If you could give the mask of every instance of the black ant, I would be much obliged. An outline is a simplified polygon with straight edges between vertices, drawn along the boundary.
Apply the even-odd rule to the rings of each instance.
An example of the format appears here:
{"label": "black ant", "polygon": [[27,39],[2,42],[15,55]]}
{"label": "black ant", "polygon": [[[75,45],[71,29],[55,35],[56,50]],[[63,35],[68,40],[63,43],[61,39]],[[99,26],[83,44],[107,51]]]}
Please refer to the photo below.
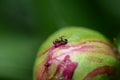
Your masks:
{"label": "black ant", "polygon": [[55,48],[56,48],[62,45],[66,45],[68,42],[68,40],[63,38],[64,37],[60,37],[60,39],[56,39],[53,43]]}

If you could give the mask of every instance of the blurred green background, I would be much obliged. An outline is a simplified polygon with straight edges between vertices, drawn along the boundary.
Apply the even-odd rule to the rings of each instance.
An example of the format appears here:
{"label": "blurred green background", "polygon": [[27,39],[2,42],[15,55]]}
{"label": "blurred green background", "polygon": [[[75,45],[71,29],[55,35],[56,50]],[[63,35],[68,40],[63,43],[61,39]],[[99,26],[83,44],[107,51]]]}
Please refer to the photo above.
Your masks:
{"label": "blurred green background", "polygon": [[32,80],[32,75],[34,62],[36,54],[42,42],[51,34],[57,30],[63,27],[68,26],[81,26],[96,30],[100,32],[109,38],[111,41],[118,36],[120,29],[120,0],[0,0],[0,80]]}

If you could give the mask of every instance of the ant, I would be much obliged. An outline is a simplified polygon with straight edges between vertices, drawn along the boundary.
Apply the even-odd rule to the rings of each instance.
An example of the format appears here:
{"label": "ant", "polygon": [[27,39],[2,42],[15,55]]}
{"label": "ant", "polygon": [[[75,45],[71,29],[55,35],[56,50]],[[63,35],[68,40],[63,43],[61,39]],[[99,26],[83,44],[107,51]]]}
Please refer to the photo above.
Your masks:
{"label": "ant", "polygon": [[68,42],[68,40],[63,38],[64,37],[60,37],[60,39],[55,39],[57,40],[53,41],[54,47],[56,48],[62,45],[66,45]]}

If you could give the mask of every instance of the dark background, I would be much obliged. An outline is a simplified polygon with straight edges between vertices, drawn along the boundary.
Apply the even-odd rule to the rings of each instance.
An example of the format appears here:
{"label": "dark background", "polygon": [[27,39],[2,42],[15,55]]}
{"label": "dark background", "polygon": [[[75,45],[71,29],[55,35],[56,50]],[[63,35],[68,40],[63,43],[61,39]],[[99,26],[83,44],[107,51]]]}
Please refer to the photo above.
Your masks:
{"label": "dark background", "polygon": [[[117,41],[119,41],[118,36],[120,29],[120,0],[0,0],[0,80],[32,80],[33,67],[36,54],[39,48],[39,47],[46,38],[51,34],[57,30],[63,27],[68,26],[80,26],[85,27],[96,30],[100,32],[110,39],[112,42],[116,37]],[[119,44],[119,42],[116,43]]]}

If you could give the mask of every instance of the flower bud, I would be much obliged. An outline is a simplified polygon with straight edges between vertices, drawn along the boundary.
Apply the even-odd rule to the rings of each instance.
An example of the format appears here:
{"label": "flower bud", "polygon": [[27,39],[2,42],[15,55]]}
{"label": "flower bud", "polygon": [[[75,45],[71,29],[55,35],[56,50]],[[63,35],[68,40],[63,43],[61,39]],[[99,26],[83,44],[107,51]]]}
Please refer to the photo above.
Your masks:
{"label": "flower bud", "polygon": [[34,80],[118,80],[119,69],[120,63],[118,58],[118,54],[114,46],[100,33],[93,30],[85,29],[87,28],[69,27],[68,28],[64,28],[58,31],[49,37],[43,44],[40,48],[40,50],[37,55],[34,68]]}

